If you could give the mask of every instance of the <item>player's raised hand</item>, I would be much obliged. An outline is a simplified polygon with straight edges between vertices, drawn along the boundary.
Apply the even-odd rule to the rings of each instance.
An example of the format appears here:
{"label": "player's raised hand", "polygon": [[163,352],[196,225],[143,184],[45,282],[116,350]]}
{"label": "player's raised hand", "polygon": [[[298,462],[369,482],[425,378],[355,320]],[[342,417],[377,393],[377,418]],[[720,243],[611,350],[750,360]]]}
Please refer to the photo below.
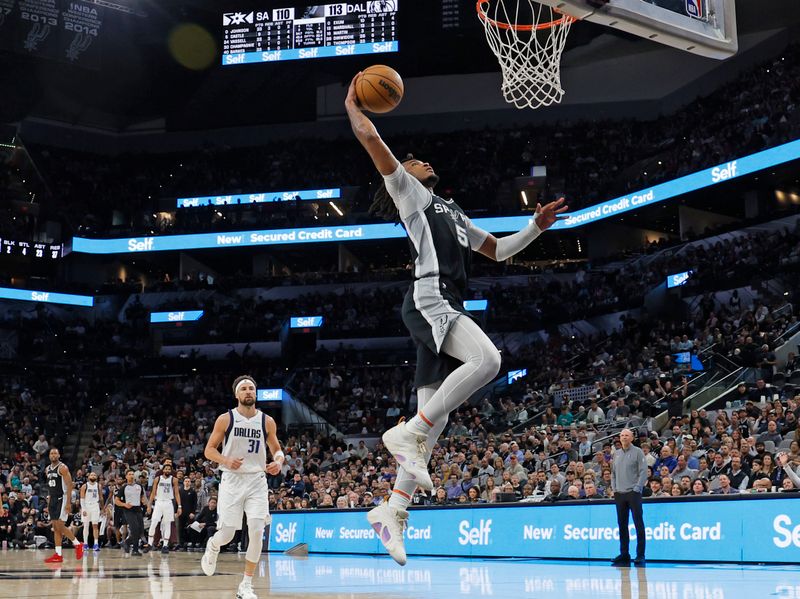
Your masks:
{"label": "player's raised hand", "polygon": [[267,473],[274,476],[275,475],[279,474],[281,471],[281,465],[274,461],[267,465],[266,470]]}
{"label": "player's raised hand", "polygon": [[544,231],[551,227],[556,221],[559,215],[570,208],[565,204],[565,199],[562,197],[555,201],[549,203],[544,206],[537,204],[535,221],[540,230]]}
{"label": "player's raised hand", "polygon": [[345,101],[345,106],[349,108],[355,108],[360,110],[361,108],[356,92],[356,88],[355,85],[357,80],[362,73],[359,71],[354,77],[351,81]]}
{"label": "player's raised hand", "polygon": [[235,458],[230,458],[228,461],[227,466],[232,470],[237,470],[242,466],[243,462],[243,458],[239,457]]}

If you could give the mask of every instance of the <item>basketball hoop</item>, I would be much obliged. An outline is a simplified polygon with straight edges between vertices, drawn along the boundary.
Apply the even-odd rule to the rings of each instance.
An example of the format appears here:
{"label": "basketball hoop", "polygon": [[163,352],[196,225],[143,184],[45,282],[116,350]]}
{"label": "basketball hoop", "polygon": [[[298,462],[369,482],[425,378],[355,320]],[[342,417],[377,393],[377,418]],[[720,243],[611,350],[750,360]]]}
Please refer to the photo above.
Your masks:
{"label": "basketball hoop", "polygon": [[503,78],[502,89],[505,100],[519,108],[537,108],[560,102],[564,94],[560,80],[560,60],[571,25],[577,19],[533,0],[478,0],[476,4],[477,13],[484,27],[488,43],[500,63]]}

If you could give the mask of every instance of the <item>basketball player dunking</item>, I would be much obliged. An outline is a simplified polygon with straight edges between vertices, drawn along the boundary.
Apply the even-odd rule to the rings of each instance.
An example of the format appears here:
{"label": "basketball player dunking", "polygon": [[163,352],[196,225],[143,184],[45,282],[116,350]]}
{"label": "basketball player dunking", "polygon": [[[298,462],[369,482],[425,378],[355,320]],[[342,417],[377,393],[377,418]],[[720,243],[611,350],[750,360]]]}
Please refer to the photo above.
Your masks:
{"label": "basketball player dunking", "polygon": [[[204,573],[210,577],[214,573],[220,548],[230,542],[242,525],[243,513],[247,516],[249,543],[246,553],[244,575],[237,592],[237,599],[257,599],[252,587],[252,580],[261,552],[265,526],[270,520],[266,474],[275,475],[279,473],[285,458],[277,438],[275,420],[255,408],[256,396],[256,383],[251,376],[240,376],[233,382],[233,391],[238,403],[237,407],[219,416],[205,448],[204,456],[208,459],[219,463],[222,474],[218,497],[218,531],[208,542],[201,563]],[[274,460],[267,465],[267,444]]]}
{"label": "basketball player dunking", "polygon": [[83,545],[78,541],[73,533],[65,524],[71,511],[71,496],[73,488],[73,483],[68,467],[60,461],[60,453],[58,449],[52,448],[49,453],[50,464],[46,467],[45,472],[48,488],[48,509],[53,527],[55,552],[52,556],[44,560],[47,563],[63,563],[62,548],[62,537],[66,536],[74,545],[76,558],[80,560],[83,556]]}
{"label": "basketball player dunking", "polygon": [[[177,480],[172,475],[172,461],[165,461],[162,472],[154,481],[150,496],[150,504],[147,509],[148,514],[152,513],[151,522],[148,534],[149,544],[152,548],[154,541],[154,536],[160,521],[162,540],[162,554],[168,554],[171,526],[176,517],[180,517],[182,510]],[[178,508],[177,514],[174,510],[173,497]]]}
{"label": "basketball player dunking", "polygon": [[496,347],[463,307],[472,251],[476,251],[496,261],[503,261],[523,250],[545,230],[554,224],[559,214],[567,210],[563,198],[543,206],[537,204],[535,217],[527,227],[514,234],[498,238],[475,226],[455,202],[435,195],[432,191],[439,179],[429,164],[410,156],[400,163],[383,141],[372,122],[364,115],[358,103],[355,87],[356,76],[351,83],[345,104],[354,134],[370,156],[385,182],[376,193],[370,212],[385,219],[402,222],[409,237],[414,265],[414,280],[403,302],[402,317],[417,347],[417,365],[415,379],[418,396],[418,413],[413,418],[390,429],[383,436],[383,442],[398,462],[398,472],[391,498],[369,512],[367,518],[391,556],[402,566],[406,561],[403,534],[408,516],[406,509],[417,486],[430,490],[433,486],[427,467],[432,448],[445,426],[449,414],[498,374],[501,358]]}

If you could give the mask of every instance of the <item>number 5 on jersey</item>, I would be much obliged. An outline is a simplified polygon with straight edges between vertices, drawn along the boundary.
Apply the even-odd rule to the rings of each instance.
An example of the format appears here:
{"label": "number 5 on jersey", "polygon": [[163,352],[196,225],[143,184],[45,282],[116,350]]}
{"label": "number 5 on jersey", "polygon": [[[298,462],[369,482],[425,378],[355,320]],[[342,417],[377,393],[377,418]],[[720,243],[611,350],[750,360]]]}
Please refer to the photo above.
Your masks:
{"label": "number 5 on jersey", "polygon": [[465,247],[469,247],[469,241],[466,229],[457,224],[455,224],[456,233],[459,244]]}

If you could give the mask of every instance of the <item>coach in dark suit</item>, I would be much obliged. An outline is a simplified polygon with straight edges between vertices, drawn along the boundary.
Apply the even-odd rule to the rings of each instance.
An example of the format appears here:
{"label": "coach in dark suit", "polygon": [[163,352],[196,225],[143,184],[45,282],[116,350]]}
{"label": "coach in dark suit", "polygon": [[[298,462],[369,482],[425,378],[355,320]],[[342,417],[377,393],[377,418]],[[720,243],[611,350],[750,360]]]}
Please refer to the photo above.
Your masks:
{"label": "coach in dark suit", "polygon": [[634,436],[631,430],[624,428],[620,435],[621,449],[616,450],[613,455],[612,468],[612,486],[616,508],[620,542],[620,554],[612,561],[612,565],[629,565],[631,561],[629,550],[630,541],[628,523],[629,511],[632,515],[637,535],[637,550],[634,562],[637,565],[645,565],[645,546],[646,542],[642,506],[642,492],[647,480],[647,464],[642,450],[632,444]]}

